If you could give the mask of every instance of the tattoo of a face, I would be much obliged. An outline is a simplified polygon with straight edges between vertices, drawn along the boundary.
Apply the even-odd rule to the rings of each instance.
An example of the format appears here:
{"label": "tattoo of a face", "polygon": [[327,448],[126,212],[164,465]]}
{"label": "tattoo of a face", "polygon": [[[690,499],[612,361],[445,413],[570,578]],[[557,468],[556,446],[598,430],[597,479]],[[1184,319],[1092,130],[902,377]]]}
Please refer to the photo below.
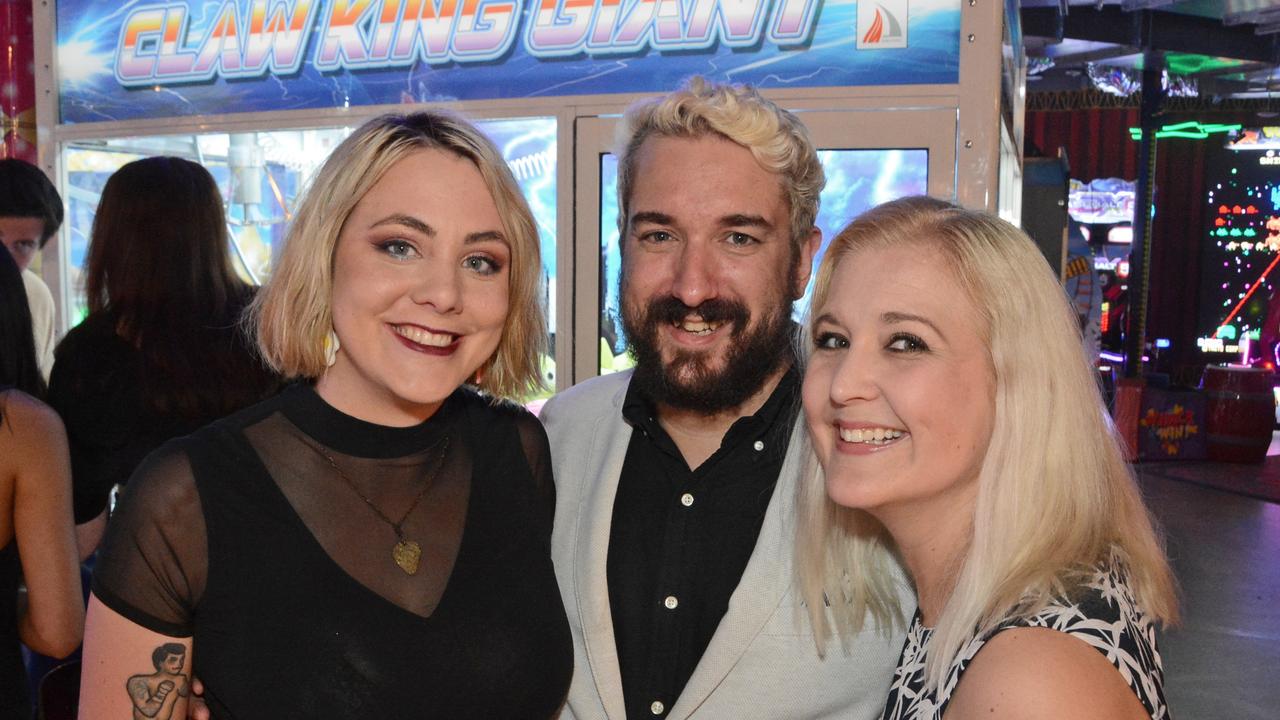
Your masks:
{"label": "tattoo of a face", "polygon": [[133,706],[133,720],[173,720],[173,711],[179,697],[187,697],[189,693],[189,672],[183,672],[186,661],[186,647],[177,643],[167,643],[155,648],[152,654],[152,663],[155,669],[155,673],[134,675],[127,680],[126,687]]}

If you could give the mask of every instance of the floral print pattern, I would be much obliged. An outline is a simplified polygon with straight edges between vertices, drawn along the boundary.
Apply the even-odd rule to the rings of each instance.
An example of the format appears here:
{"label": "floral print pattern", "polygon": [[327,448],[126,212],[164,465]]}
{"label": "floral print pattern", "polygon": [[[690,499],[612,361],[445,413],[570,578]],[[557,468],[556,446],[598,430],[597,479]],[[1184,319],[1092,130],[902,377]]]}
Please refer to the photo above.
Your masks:
{"label": "floral print pattern", "polygon": [[1119,563],[1113,559],[1078,589],[1072,601],[1056,599],[1034,615],[1008,618],[991,631],[975,637],[964,645],[949,669],[944,684],[934,692],[924,691],[924,673],[932,631],[924,626],[918,611],[910,626],[882,717],[883,720],[933,720],[941,718],[965,668],[988,640],[1002,630],[1019,627],[1042,627],[1064,632],[1082,640],[1099,651],[1114,665],[1142,703],[1153,720],[1168,720],[1169,714],[1164,695],[1162,662],[1157,648],[1154,623],[1136,605]]}

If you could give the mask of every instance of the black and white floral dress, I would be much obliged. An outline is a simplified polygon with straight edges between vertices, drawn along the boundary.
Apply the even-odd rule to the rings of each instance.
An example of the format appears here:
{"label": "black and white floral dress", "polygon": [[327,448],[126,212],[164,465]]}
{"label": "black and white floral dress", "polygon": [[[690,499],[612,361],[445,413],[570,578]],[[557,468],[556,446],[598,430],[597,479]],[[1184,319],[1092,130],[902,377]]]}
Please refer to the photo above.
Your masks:
{"label": "black and white floral dress", "polygon": [[1019,627],[1044,627],[1064,632],[1082,640],[1099,651],[1114,665],[1142,703],[1153,720],[1168,720],[1169,714],[1164,695],[1162,662],[1157,647],[1153,622],[1136,605],[1119,564],[1113,562],[1098,572],[1091,581],[1081,586],[1072,601],[1057,599],[1034,616],[1009,618],[987,633],[973,637],[956,656],[941,687],[932,693],[924,692],[925,666],[933,629],[924,627],[918,611],[912,621],[881,720],[934,720],[942,717],[964,670],[987,641],[1001,630]]}

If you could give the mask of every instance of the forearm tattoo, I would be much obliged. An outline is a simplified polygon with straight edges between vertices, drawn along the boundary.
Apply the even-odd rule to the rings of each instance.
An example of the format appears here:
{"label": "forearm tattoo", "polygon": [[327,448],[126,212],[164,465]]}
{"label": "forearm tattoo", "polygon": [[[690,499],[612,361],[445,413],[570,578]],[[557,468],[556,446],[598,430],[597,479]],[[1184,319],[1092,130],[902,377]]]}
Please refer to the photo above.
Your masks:
{"label": "forearm tattoo", "polygon": [[152,654],[152,663],[155,669],[155,673],[134,675],[127,680],[126,688],[133,705],[133,720],[173,720],[174,708],[179,698],[188,696],[190,692],[190,672],[186,668],[186,646],[176,643],[167,643],[155,648]]}

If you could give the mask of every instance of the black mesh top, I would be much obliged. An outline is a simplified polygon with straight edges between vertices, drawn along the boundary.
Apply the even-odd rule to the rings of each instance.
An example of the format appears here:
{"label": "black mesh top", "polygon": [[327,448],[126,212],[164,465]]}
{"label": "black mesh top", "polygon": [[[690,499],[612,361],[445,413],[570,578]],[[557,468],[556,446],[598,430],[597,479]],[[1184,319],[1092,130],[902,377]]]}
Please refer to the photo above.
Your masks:
{"label": "black mesh top", "polygon": [[[427,423],[407,428],[377,427],[329,407],[309,386],[296,385],[279,396],[164,446],[139,467],[112,521],[94,579],[94,592],[107,606],[144,627],[172,636],[193,636],[193,663],[215,718],[299,717],[318,718],[546,718],[559,709],[573,670],[570,636],[549,556],[554,495],[546,436],[536,418],[514,405],[493,405],[470,390],[458,390]],[[399,520],[426,484],[428,489],[403,525],[404,536],[422,546],[421,568],[410,576],[392,558],[398,537],[361,496],[392,520]]]}

